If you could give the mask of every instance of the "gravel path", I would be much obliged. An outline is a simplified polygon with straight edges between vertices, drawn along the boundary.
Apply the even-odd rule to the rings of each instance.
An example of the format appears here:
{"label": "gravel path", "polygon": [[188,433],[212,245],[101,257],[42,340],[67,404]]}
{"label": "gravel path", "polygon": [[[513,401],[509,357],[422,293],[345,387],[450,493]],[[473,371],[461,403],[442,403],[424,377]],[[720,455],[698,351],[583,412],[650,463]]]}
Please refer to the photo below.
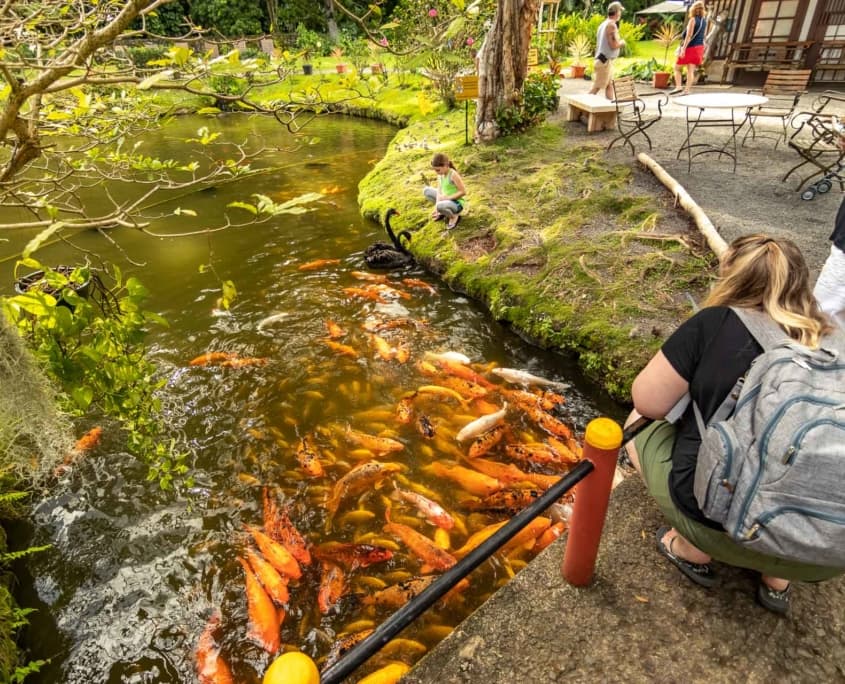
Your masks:
{"label": "gravel path", "polygon": [[[686,137],[685,110],[671,100],[662,119],[648,130],[654,146],[650,152],[642,135],[634,139],[638,152],[647,152],[676,179],[702,208],[727,242],[743,234],[762,232],[793,239],[801,248],[814,275],[819,271],[829,252],[830,244],[828,240],[842,195],[837,183],[829,193],[808,201],[802,200],[795,188],[798,181],[781,182],[782,175],[799,161],[798,153],[782,143],[776,147],[772,138],[759,138],[740,148],[735,174],[730,159],[710,154],[693,160],[690,173],[686,157],[676,159],[677,151]],[[553,119],[568,127],[571,136],[606,145],[616,136],[615,130],[587,135],[585,124],[566,121],[565,105],[561,104],[560,112]],[[560,95],[589,91],[590,82],[565,78],[561,83]],[[617,145],[607,156],[615,161],[637,163],[628,148]],[[696,140],[724,140],[725,130],[698,131]],[[726,91],[744,92],[744,89],[706,85],[696,87],[695,92]],[[811,92],[802,97],[798,110],[808,110],[818,93]],[[775,134],[779,122],[758,123],[757,128]],[[826,111],[845,114],[845,108],[830,106]],[[644,84],[640,90],[649,91],[651,87]]]}

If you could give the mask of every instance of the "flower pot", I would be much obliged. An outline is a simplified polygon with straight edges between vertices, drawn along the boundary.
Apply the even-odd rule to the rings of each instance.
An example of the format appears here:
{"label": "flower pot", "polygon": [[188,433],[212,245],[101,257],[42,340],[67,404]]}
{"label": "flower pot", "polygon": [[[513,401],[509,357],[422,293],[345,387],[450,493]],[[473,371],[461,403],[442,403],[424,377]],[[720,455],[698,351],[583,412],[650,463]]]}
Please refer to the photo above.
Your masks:
{"label": "flower pot", "polygon": [[574,78],[583,78],[586,69],[585,65],[573,65],[570,67],[571,77]]}
{"label": "flower pot", "polygon": [[653,73],[652,86],[655,88],[662,89],[669,88],[670,83],[671,72],[657,71]]}
{"label": "flower pot", "polygon": [[342,74],[346,73],[348,67],[344,64],[337,64],[336,66],[336,70],[338,74]]}
{"label": "flower pot", "polygon": [[313,73],[313,65],[309,64],[303,64],[303,74],[306,75],[312,75]]}
{"label": "flower pot", "polygon": [[[44,271],[39,270],[23,276],[16,280],[14,285],[14,289],[17,294],[23,294],[30,291],[40,291],[55,296],[58,304],[74,309],[71,305],[67,303],[60,293],[55,290],[46,283],[44,279]],[[91,281],[89,277],[84,283],[73,283],[67,286],[81,297],[87,298],[89,294],[91,286]],[[54,270],[68,277],[73,271],[75,267],[67,266],[57,266]]]}

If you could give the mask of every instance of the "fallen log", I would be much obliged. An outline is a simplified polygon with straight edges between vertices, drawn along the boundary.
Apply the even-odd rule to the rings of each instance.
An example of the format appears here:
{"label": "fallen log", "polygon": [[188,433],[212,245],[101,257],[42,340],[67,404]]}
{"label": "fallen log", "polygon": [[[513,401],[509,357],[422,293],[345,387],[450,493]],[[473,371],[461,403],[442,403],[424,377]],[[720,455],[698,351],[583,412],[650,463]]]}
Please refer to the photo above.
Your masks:
{"label": "fallen log", "polygon": [[716,256],[720,256],[727,248],[727,244],[700,206],[696,203],[680,183],[670,176],[662,166],[645,153],[639,153],[637,157],[638,161],[653,172],[656,177],[672,192],[677,201],[693,218],[699,230]]}

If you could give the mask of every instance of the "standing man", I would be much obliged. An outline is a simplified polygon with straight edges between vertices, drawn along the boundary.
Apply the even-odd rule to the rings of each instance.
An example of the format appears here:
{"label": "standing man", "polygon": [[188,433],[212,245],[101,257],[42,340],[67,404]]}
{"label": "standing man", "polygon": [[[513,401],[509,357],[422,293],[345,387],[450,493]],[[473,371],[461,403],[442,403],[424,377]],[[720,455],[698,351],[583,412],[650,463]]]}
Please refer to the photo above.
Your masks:
{"label": "standing man", "polygon": [[614,96],[611,82],[612,78],[612,64],[625,42],[620,36],[617,23],[620,19],[624,8],[620,2],[614,1],[607,6],[607,18],[599,27],[597,33],[597,44],[593,75],[594,83],[589,94],[597,94],[603,90],[607,99],[612,100]]}
{"label": "standing man", "polygon": [[[833,232],[829,238],[832,242],[830,254],[824,264],[816,282],[813,294],[821,309],[830,316],[841,327],[845,330],[845,199],[838,209]],[[845,146],[845,141],[840,145]]]}

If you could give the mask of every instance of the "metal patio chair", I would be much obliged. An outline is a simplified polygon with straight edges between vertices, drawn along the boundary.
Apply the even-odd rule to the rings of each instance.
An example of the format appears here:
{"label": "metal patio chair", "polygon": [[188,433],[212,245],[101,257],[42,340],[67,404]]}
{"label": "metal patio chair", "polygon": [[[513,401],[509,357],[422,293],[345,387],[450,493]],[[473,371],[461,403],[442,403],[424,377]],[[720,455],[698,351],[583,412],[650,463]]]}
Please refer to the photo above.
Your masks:
{"label": "metal patio chair", "polygon": [[836,116],[817,112],[801,112],[792,118],[792,125],[795,131],[788,141],[788,146],[799,154],[801,161],[789,170],[782,178],[783,183],[794,173],[805,167],[813,169],[810,174],[802,177],[796,188],[803,200],[811,200],[818,194],[824,194],[831,190],[834,182],[839,183],[840,189],[845,190],[845,173],[843,173],[843,159],[845,152],[840,148],[839,141],[845,131]]}
{"label": "metal patio chair", "polygon": [[[780,121],[783,133],[775,137],[775,149],[781,140],[786,142],[789,122],[795,111],[802,95],[806,93],[812,71],[808,69],[773,69],[768,72],[766,80],[762,88],[747,90],[748,94],[761,94],[768,98],[768,103],[751,109],[748,115],[749,126],[743,138],[742,145],[749,136],[754,140],[758,135],[755,125],[759,118],[776,119]],[[774,137],[761,133],[759,137]]]}
{"label": "metal patio chair", "polygon": [[[611,149],[617,142],[622,141],[630,147],[633,155],[635,148],[631,138],[636,135],[641,134],[647,141],[650,151],[653,143],[645,131],[662,118],[662,107],[668,104],[668,96],[664,93],[652,92],[638,93],[636,89],[633,76],[625,76],[613,80],[614,98],[617,126],[620,135],[615,138],[608,146],[607,150]],[[657,96],[651,111],[647,112],[647,104],[642,98]]]}

